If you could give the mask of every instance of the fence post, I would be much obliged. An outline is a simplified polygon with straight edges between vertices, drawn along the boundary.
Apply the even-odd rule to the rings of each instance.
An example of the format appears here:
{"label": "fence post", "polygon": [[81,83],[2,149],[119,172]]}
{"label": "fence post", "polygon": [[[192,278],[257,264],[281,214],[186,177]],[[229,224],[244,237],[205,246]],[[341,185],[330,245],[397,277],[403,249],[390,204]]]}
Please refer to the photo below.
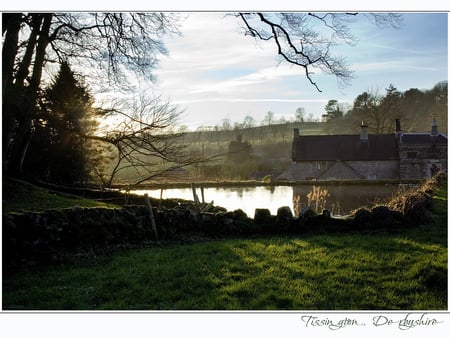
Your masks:
{"label": "fence post", "polygon": [[202,202],[204,205],[205,201],[204,188],[203,186],[202,186],[200,187],[201,191]]}
{"label": "fence post", "polygon": [[195,183],[191,183],[191,187],[192,189],[194,202],[197,214],[198,213],[200,212],[200,208],[199,204],[200,204],[198,196],[196,192],[196,190]]}
{"label": "fence post", "polygon": [[160,210],[162,205],[163,192],[163,188],[161,188],[160,194],[159,205]]}
{"label": "fence post", "polygon": [[154,217],[153,210],[148,194],[146,194],[148,193],[144,194],[144,197],[148,208],[150,220],[151,222],[152,228],[156,238],[156,240],[158,240],[158,236],[155,219]]}

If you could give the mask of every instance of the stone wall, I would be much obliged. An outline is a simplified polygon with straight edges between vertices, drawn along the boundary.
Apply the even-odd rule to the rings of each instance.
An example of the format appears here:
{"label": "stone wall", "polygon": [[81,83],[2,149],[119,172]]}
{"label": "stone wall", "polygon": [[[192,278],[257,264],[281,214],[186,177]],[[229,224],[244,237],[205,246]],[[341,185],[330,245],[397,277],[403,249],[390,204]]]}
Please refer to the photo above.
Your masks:
{"label": "stone wall", "polygon": [[[347,218],[332,218],[327,210],[318,215],[309,209],[304,210],[298,217],[294,217],[289,207],[280,207],[276,215],[271,215],[268,209],[257,209],[253,220],[240,210],[228,212],[221,208],[199,213],[182,206],[163,210],[153,209],[156,226],[156,232],[152,225],[147,207],[141,206],[127,206],[118,209],[98,208],[77,208],[3,215],[3,265],[10,271],[27,266],[39,265],[65,261],[79,255],[102,254],[123,248],[141,247],[169,241],[186,241],[199,236],[209,238],[241,237],[271,234],[298,234],[324,232],[342,232],[353,230],[387,229],[391,231],[397,227],[404,227],[409,220],[406,213],[380,206],[369,210],[361,209]],[[414,221],[419,221],[416,214]],[[425,208],[431,207],[429,202]],[[421,208],[419,215],[424,213]]]}
{"label": "stone wall", "polygon": [[447,170],[447,147],[442,145],[438,145],[434,147],[427,145],[422,145],[400,145],[399,151],[400,163],[400,179],[422,179],[431,177],[431,173],[430,168],[432,164],[435,164],[440,170],[445,171]]}
{"label": "stone wall", "polygon": [[364,177],[368,179],[399,179],[399,160],[379,160],[377,161],[347,161],[346,163],[356,170]]}
{"label": "stone wall", "polygon": [[333,218],[326,209],[319,215],[308,209],[303,210],[298,217],[294,217],[289,207],[280,207],[276,215],[272,215],[268,209],[256,209],[254,219],[249,218],[242,210],[228,211],[219,207],[214,207],[208,212],[197,212],[189,205],[180,205],[170,208],[153,209],[156,230],[152,225],[149,210],[144,206],[133,205],[115,209],[101,208],[74,208],[41,212],[13,213],[3,215],[3,260],[4,274],[25,267],[66,261],[81,255],[103,254],[123,248],[143,247],[168,242],[192,241],[199,237],[208,239],[217,238],[253,236],[257,235],[323,233],[354,231],[397,231],[407,226],[413,226],[423,223],[429,215],[432,208],[432,190],[434,185],[448,179],[442,172],[416,191],[397,196],[386,206],[376,206],[369,210],[362,208],[345,218]]}

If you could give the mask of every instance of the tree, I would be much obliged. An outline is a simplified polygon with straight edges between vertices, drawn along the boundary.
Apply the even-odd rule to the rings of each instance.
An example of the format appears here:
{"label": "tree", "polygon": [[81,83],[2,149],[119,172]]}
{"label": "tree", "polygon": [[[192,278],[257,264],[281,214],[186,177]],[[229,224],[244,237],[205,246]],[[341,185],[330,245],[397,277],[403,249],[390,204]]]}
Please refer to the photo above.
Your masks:
{"label": "tree", "polygon": [[102,111],[104,118],[113,118],[120,117],[114,126],[105,126],[100,134],[84,135],[88,138],[112,146],[114,154],[112,165],[108,168],[97,168],[97,174],[103,186],[110,187],[120,175],[127,180],[129,186],[135,186],[193,164],[204,162],[214,157],[204,158],[202,153],[195,155],[188,153],[185,146],[179,141],[183,135],[175,130],[176,121],[181,113],[178,107],[164,101],[160,98],[153,98],[144,91],[127,99],[120,100],[111,107]]}
{"label": "tree", "polygon": [[295,116],[295,121],[299,122],[303,122],[304,121],[305,113],[305,108],[301,107],[300,107],[296,109]]}
{"label": "tree", "polygon": [[3,143],[6,148],[3,152],[4,171],[14,175],[23,175],[23,164],[33,132],[33,126],[36,122],[37,106],[45,69],[52,73],[52,64],[64,61],[90,69],[92,83],[103,83],[107,87],[111,86],[127,88],[126,74],[131,71],[152,81],[152,70],[157,66],[158,56],[167,52],[161,40],[163,34],[176,31],[176,18],[171,14],[159,13],[3,13],[2,32],[4,39],[2,51],[3,60],[2,65],[2,90],[4,122],[3,127]]}
{"label": "tree", "polygon": [[232,130],[232,125],[230,119],[226,118],[224,119],[222,119],[222,129],[225,130]]}
{"label": "tree", "polygon": [[343,116],[343,112],[341,109],[338,101],[334,99],[330,100],[329,100],[327,104],[324,109],[325,109],[325,113],[322,117],[327,121],[333,120],[335,119],[342,118]]}
{"label": "tree", "polygon": [[350,119],[354,127],[358,128],[362,120],[369,126],[369,130],[377,134],[383,133],[392,132],[395,126],[394,123],[395,118],[400,117],[399,106],[401,97],[400,94],[395,87],[392,85],[386,89],[387,95],[383,96],[374,91],[365,92],[357,96],[350,113]]}
{"label": "tree", "polygon": [[[314,68],[318,68],[325,73],[335,75],[340,85],[347,85],[352,78],[353,74],[344,57],[334,55],[333,47],[337,45],[337,41],[341,41],[353,46],[357,40],[351,32],[350,25],[357,20],[358,13],[256,13],[248,12],[235,14],[243,23],[244,33],[256,39],[274,42],[281,62],[285,62],[304,68],[306,76],[310,83],[320,92],[318,85],[313,79]],[[400,27],[402,20],[401,15],[392,13],[387,14],[375,13],[368,13],[362,15],[379,27]]]}
{"label": "tree", "polygon": [[333,134],[342,130],[342,124],[344,113],[342,106],[336,99],[332,99],[327,102],[327,104],[324,108],[325,112],[322,116],[325,123],[324,128],[325,133],[329,134]]}
{"label": "tree", "polygon": [[448,118],[448,81],[441,81],[434,86],[429,92],[428,94],[433,98],[430,102],[430,107],[428,108],[426,116],[430,120],[431,117],[435,117],[439,123],[439,127],[441,131],[447,132]]}
{"label": "tree", "polygon": [[230,141],[226,160],[225,165],[232,178],[236,178],[240,179],[247,178],[250,171],[255,169],[252,145],[249,142],[243,141],[242,135],[238,134],[235,140]]}
{"label": "tree", "polygon": [[379,94],[373,91],[366,91],[359,95],[358,95],[354,101],[353,106],[349,114],[349,124],[353,127],[354,131],[359,132],[360,126],[363,120],[371,131],[376,133],[380,133],[380,113],[381,115],[380,106],[381,98]]}
{"label": "tree", "polygon": [[412,88],[402,93],[401,102],[399,109],[401,113],[405,118],[402,118],[402,127],[404,131],[412,130],[416,130],[424,122],[420,119],[426,109],[427,103],[426,96],[424,92],[416,88]]}
{"label": "tree", "polygon": [[97,155],[93,143],[82,135],[93,133],[97,125],[95,110],[92,106],[93,99],[81,78],[76,76],[67,62],[63,62],[57,75],[48,88],[44,91],[37,122],[34,126],[34,136],[30,141],[30,153],[25,164],[29,173],[53,182],[64,183],[82,182],[88,180]]}
{"label": "tree", "polygon": [[271,126],[274,120],[274,113],[272,111],[268,111],[265,116],[263,121],[265,125]]}
{"label": "tree", "polygon": [[242,125],[243,128],[250,128],[254,126],[255,124],[255,119],[252,117],[248,115],[244,118]]}
{"label": "tree", "polygon": [[385,132],[394,131],[394,122],[396,118],[404,118],[403,114],[400,112],[401,98],[401,94],[393,84],[390,84],[386,90],[385,96],[381,98],[379,110],[380,112],[376,121],[377,123],[377,132],[381,133]]}

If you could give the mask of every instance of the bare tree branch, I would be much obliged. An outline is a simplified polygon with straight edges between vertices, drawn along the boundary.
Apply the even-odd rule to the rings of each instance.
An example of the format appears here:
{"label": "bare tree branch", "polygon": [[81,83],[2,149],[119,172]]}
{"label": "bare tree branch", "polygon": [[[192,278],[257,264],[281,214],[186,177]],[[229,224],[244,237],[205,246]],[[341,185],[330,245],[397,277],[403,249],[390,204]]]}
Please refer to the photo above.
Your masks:
{"label": "bare tree branch", "polygon": [[[351,46],[356,45],[356,37],[351,33],[350,24],[356,21],[357,13],[259,13],[243,12],[234,15],[243,21],[244,34],[263,41],[274,41],[277,48],[277,52],[283,62],[287,62],[303,68],[307,79],[321,93],[317,83],[313,80],[314,68],[335,76],[340,86],[347,86],[353,77],[353,73],[350,69],[344,57],[333,55],[332,48],[339,43],[345,43]],[[401,25],[402,15],[396,14],[367,13],[363,15],[380,28],[393,27],[398,29]]]}
{"label": "bare tree branch", "polygon": [[[116,102],[108,109],[102,111],[101,115],[105,118],[117,118],[116,122],[109,126],[105,127],[103,131],[94,135],[84,135],[85,137],[114,147],[114,163],[110,168],[108,178],[102,180],[106,186],[112,186],[120,174],[121,177],[126,176],[127,181],[134,186],[150,180],[177,169],[183,168],[190,165],[210,160],[187,152],[186,145],[181,142],[181,134],[174,131],[176,121],[181,113],[177,107],[158,98],[151,98],[145,93],[141,93],[128,99]],[[96,169],[97,174],[104,171]]]}

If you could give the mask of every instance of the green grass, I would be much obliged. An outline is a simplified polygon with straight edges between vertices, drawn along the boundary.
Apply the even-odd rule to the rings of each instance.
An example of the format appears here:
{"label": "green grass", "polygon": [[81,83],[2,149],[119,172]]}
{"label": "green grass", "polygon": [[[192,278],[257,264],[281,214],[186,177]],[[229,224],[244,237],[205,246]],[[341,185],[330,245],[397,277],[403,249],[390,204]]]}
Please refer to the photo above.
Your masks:
{"label": "green grass", "polygon": [[183,245],[172,245],[129,251],[113,255],[80,260],[70,265],[20,273],[12,276],[3,282],[3,308],[13,310],[66,310],[70,309],[89,310],[97,309],[144,310],[361,310],[369,309],[390,310],[447,310],[447,192],[445,186],[434,196],[435,210],[428,224],[407,229],[400,233],[363,233],[224,240]]}
{"label": "green grass", "polygon": [[57,209],[68,208],[76,206],[85,207],[117,207],[113,205],[100,202],[93,200],[80,198],[76,196],[61,193],[48,190],[22,181],[11,179],[7,179],[4,187],[3,188],[3,213],[34,211],[42,211],[50,209]]}

